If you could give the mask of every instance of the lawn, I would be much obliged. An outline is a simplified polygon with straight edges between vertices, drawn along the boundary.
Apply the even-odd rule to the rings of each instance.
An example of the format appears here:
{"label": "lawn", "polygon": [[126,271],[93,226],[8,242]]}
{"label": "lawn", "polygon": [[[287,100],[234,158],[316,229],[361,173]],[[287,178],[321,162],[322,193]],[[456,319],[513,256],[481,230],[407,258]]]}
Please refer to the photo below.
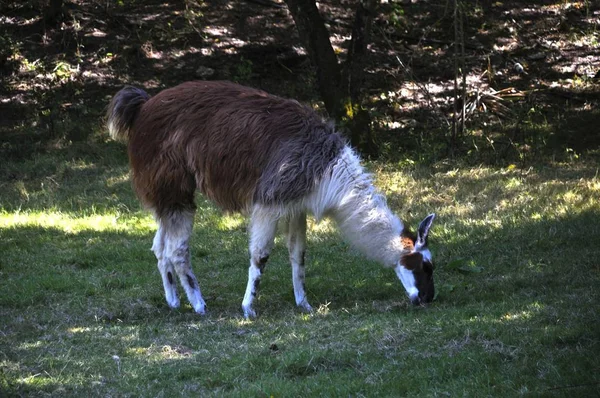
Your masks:
{"label": "lawn", "polygon": [[437,298],[429,307],[411,307],[394,272],[366,260],[341,239],[332,222],[309,223],[306,289],[315,312],[307,315],[295,309],[289,264],[283,239],[279,237],[266,272],[258,301],[259,319],[244,320],[240,308],[248,273],[246,219],[237,215],[224,215],[199,196],[191,258],[208,306],[208,316],[197,316],[184,299],[180,310],[170,310],[164,300],[159,273],[150,248],[156,225],[150,215],[141,209],[131,190],[124,147],[114,143],[85,143],[22,160],[3,161],[0,166],[0,304],[0,396],[479,396],[595,396],[600,389],[600,183],[597,160],[586,156],[567,163],[547,162],[529,167],[469,166],[458,163],[436,163],[426,166],[377,162],[367,164],[392,208],[414,227],[427,213],[438,213],[430,238],[436,269]]}

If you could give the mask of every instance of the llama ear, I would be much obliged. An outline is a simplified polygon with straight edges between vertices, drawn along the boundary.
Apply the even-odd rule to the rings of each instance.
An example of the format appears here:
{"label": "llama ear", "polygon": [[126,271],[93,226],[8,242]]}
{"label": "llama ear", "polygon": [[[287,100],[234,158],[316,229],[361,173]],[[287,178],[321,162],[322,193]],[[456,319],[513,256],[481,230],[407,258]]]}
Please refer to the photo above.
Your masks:
{"label": "llama ear", "polygon": [[430,228],[435,217],[435,213],[433,213],[428,216],[419,224],[417,236],[416,246],[420,246],[423,247],[427,245],[427,240]]}

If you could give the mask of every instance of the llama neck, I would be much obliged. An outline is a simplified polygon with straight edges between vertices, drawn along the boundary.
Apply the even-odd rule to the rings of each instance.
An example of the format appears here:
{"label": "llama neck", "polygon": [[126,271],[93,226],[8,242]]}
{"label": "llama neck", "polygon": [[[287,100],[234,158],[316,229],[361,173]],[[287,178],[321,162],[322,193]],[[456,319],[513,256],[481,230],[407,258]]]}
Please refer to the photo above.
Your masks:
{"label": "llama neck", "polygon": [[346,147],[332,168],[332,172],[321,183],[316,196],[320,199],[317,211],[313,211],[317,218],[324,214],[329,215],[335,220],[345,237],[356,247],[368,257],[391,267],[396,265],[403,251],[400,235],[404,227],[402,222],[388,207],[384,196],[379,193],[374,187],[370,176],[361,165],[358,157],[351,148]]}

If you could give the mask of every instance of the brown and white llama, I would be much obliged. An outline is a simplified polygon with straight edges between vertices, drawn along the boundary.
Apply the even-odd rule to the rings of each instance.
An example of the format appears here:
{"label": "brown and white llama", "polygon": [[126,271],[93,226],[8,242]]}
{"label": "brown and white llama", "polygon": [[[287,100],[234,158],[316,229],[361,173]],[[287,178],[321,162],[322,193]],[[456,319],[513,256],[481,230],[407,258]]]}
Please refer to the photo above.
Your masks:
{"label": "brown and white llama", "polygon": [[430,215],[421,222],[416,237],[388,207],[384,197],[377,192],[355,153],[330,123],[325,122],[311,109],[297,102],[228,82],[187,82],[151,97],[139,88],[125,87],[111,100],[107,113],[107,123],[111,137],[127,142],[134,189],[143,204],[153,212],[159,226],[151,248],[157,257],[167,302],[172,307],[179,307],[179,301],[173,272],[177,274],[196,313],[205,314],[206,307],[197,279],[191,268],[189,243],[195,211],[194,194],[197,189],[225,211],[250,214],[250,262],[248,283],[242,305],[245,317],[255,317],[254,300],[273,245],[278,223],[284,223],[292,271],[292,278],[296,305],[310,312],[304,285],[305,272],[306,218],[308,212],[318,220],[327,217],[333,218],[347,239],[367,256],[395,270],[412,302],[416,304],[431,302],[434,296],[433,267],[426,240],[435,214]]}

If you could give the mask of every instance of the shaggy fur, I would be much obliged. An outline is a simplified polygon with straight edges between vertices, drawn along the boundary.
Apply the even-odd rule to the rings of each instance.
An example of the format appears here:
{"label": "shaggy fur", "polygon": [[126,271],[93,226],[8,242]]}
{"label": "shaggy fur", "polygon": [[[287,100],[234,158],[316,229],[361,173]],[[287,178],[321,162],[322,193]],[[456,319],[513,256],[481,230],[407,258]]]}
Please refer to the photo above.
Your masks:
{"label": "shaggy fur", "polygon": [[126,141],[130,130],[141,108],[150,97],[144,90],[128,86],[118,92],[109,104],[107,115],[109,133],[113,139],[121,141]]}
{"label": "shaggy fur", "polygon": [[314,184],[345,145],[344,139],[310,109],[294,101],[273,96],[261,91],[227,82],[190,82],[163,91],[151,99],[141,89],[127,88],[116,94],[109,107],[108,117],[111,136],[118,139],[129,139],[129,154],[133,175],[133,184],[138,195],[145,205],[154,209],[159,216],[173,209],[194,209],[193,198],[196,188],[226,211],[248,211],[253,204],[280,205],[296,201],[314,188]]}
{"label": "shaggy fur", "polygon": [[[279,220],[285,220],[296,304],[303,310],[311,310],[304,289],[304,257],[306,237],[306,214],[311,213],[318,219],[328,216],[333,218],[349,241],[368,256],[395,270],[413,302],[431,301],[433,294],[431,257],[426,245],[433,214],[420,223],[418,237],[410,233],[401,220],[390,211],[383,196],[377,192],[355,153],[329,123],[324,122],[315,112],[295,101],[280,98],[261,91],[227,82],[189,82],[163,91],[151,98],[141,89],[126,87],[115,95],[108,108],[107,123],[112,137],[127,142],[134,188],[141,201],[154,212],[159,226],[153,246],[161,273],[167,301],[172,308],[179,305],[173,273],[177,274],[191,304],[198,313],[205,313],[205,304],[190,264],[189,244],[195,207],[194,192],[199,190],[224,210],[250,213],[250,263],[247,288],[242,305],[246,317],[256,316],[253,304],[273,243]],[[428,263],[424,269],[424,255]]]}

